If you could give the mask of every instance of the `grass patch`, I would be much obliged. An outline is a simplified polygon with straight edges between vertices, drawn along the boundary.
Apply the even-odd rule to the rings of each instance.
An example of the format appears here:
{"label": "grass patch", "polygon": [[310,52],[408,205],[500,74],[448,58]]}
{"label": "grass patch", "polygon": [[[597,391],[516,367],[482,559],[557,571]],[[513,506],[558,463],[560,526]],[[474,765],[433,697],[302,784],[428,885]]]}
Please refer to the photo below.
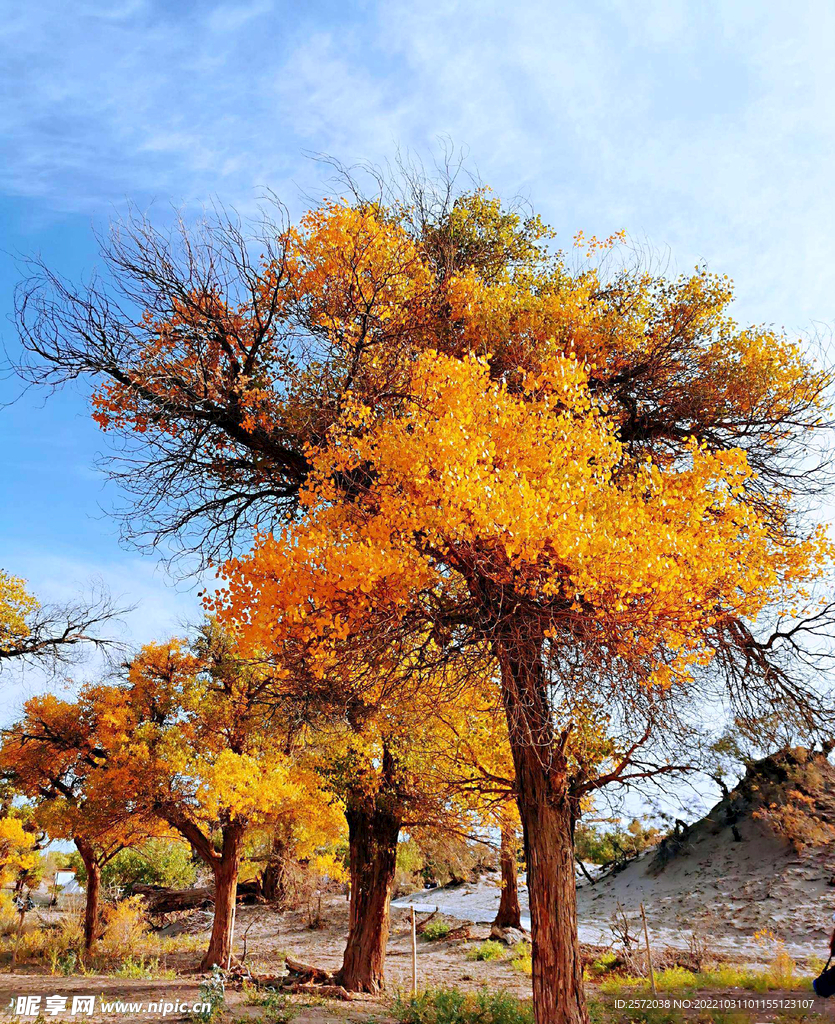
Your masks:
{"label": "grass patch", "polygon": [[488,939],[477,945],[467,950],[466,958],[471,961],[492,961],[504,959],[508,948],[502,943],[496,940]]}
{"label": "grass patch", "polygon": [[[757,971],[726,964],[721,964],[710,970],[699,972],[692,972],[679,966],[656,972],[656,986],[658,991],[666,993],[675,992],[712,991],[735,988],[761,993],[777,990],[810,990],[812,978],[796,975],[783,964],[772,965],[767,971]],[[638,991],[643,994],[651,991],[650,978],[624,975],[609,975],[600,981],[599,992],[608,995],[621,995]]]}
{"label": "grass patch", "polygon": [[245,1005],[262,1007],[265,1012],[256,1019],[264,1024],[288,1024],[298,1014],[298,1008],[294,1006],[287,996],[271,988],[259,989],[252,985],[245,985],[243,990]]}
{"label": "grass patch", "polygon": [[120,978],[152,980],[175,980],[176,972],[171,969],[160,968],[159,958],[147,959],[141,956],[137,957],[129,956],[113,971],[113,976]]}
{"label": "grass patch", "polygon": [[620,961],[618,956],[613,952],[609,951],[603,953],[587,966],[587,973],[590,978],[599,978],[611,972]]}
{"label": "grass patch", "polygon": [[503,991],[463,992],[457,988],[447,989],[431,989],[410,997],[399,996],[395,999],[392,1010],[394,1017],[402,1024],[533,1024],[534,1020],[530,1002],[522,1001]]}

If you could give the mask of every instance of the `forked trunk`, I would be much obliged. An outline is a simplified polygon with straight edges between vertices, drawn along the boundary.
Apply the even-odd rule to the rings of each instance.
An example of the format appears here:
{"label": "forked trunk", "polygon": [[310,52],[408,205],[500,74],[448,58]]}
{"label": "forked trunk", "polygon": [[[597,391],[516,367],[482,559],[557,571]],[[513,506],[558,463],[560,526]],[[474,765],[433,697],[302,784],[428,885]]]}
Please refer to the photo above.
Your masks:
{"label": "forked trunk", "polygon": [[84,919],[84,944],[85,952],[90,952],[96,940],[98,932],[101,874],[101,869],[94,850],[89,844],[82,839],[76,837],[75,844],[80,854],[87,874]]}
{"label": "forked trunk", "polygon": [[493,923],[497,928],[521,928],[521,917],[518,894],[516,830],[512,826],[504,825],[501,830],[500,862],[502,886],[499,908]]}
{"label": "forked trunk", "polygon": [[212,864],[215,884],[214,911],[213,923],[209,946],[200,966],[201,971],[208,971],[215,965],[226,967],[231,954],[232,936],[238,877],[240,865],[243,830],[238,824],[223,828],[223,840],[220,858]]}
{"label": "forked trunk", "polygon": [[384,989],[384,968],[389,929],[389,907],[396,867],[397,847],[402,818],[398,800],[383,789],[376,794],[349,793],[346,802],[346,817],[349,831],[350,891],[350,929],[338,982],[349,991],[377,994]]}
{"label": "forked trunk", "polygon": [[526,630],[523,622],[516,630],[504,632],[495,642],[502,673],[502,690],[516,775],[517,799],[522,825],[531,915],[533,1005],[536,1024],[588,1024],[577,930],[574,855],[574,825],[578,811],[570,792],[564,753],[554,732],[553,720],[541,658],[542,638]]}

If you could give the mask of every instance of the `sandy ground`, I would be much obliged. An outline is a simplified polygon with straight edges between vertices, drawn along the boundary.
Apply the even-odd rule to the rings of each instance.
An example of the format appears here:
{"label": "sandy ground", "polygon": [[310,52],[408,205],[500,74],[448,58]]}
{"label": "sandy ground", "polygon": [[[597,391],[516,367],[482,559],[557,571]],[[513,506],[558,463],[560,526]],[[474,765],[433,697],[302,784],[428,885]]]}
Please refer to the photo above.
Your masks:
{"label": "sandy ground", "polygon": [[[16,974],[0,974],[0,1019],[9,1019],[9,1003],[24,995],[41,995],[40,1012],[46,1008],[46,996],[66,996],[69,1011],[74,995],[95,996],[95,1013],[44,1017],[48,1020],[137,1020],[146,1019],[189,1020],[191,1008],[199,999],[200,978],[193,973],[200,954],[181,952],[165,957],[164,966],[176,968],[180,975],[176,980],[156,981],[129,980],[99,975],[64,977],[47,975],[35,965],[23,965]],[[253,971],[260,974],[279,973],[286,955],[327,968],[338,968],[347,932],[347,902],[344,896],[329,895],[322,903],[322,927],[309,928],[305,911],[282,913],[269,908],[239,907],[236,952],[242,955],[244,946]],[[469,940],[418,942],[418,982],[420,987],[455,986],[465,989],[506,990],[524,999],[530,996],[530,979],[505,961],[468,961],[466,952],[489,935],[489,923],[471,924]],[[391,1020],[388,998],[359,997],[350,1003],[298,997],[298,1024],[327,1024],[331,1021],[345,1021],[354,1024]],[[394,906],[387,961],[387,992],[409,991],[411,980],[410,910]],[[489,876],[478,884],[416,894],[426,905],[437,899],[472,911],[469,921],[484,915],[474,908],[498,899],[498,887]],[[776,1000],[810,1001],[809,991],[759,994],[739,991],[726,993],[722,997],[744,1010],[744,1000],[772,1000],[772,1008],[753,1005],[741,1020],[766,1022],[781,1019]],[[636,883],[625,873],[597,883],[581,896],[584,905],[608,905]],[[227,992],[228,1020],[256,1019],[264,1012],[260,1007],[247,1005],[241,992]],[[208,914],[195,914],[175,927],[205,937]],[[835,1012],[817,1000],[813,1008],[802,1010],[798,1019],[835,1020]],[[102,999],[106,1003],[120,1000],[143,1004],[142,1012],[114,1009],[102,1013]],[[149,1002],[188,1004],[185,1009],[147,1012]],[[605,937],[602,911],[599,926],[584,920],[583,927],[596,938]],[[661,889],[654,915],[662,920],[670,912]]]}
{"label": "sandy ground", "polygon": [[[589,883],[584,881],[578,887],[578,912],[580,941],[594,945],[610,944],[612,916],[622,907],[638,932],[640,905],[644,902],[653,941],[660,945],[686,949],[695,929],[719,955],[756,964],[763,963],[774,940],[756,935],[767,930],[796,958],[827,955],[827,940],[833,928],[832,916],[835,911],[835,888],[831,883],[835,865],[831,848],[809,848],[799,855],[754,819],[739,823],[740,841],[735,841],[729,828],[713,830],[706,824],[694,830],[685,855],[669,862],[661,873],[651,873],[653,850],[629,864],[624,870]],[[494,917],[499,899],[498,879],[488,875],[475,884],[425,891],[394,902],[396,906],[429,910],[439,906],[442,913],[479,922],[489,922]],[[524,926],[529,927],[526,887],[519,885]]]}

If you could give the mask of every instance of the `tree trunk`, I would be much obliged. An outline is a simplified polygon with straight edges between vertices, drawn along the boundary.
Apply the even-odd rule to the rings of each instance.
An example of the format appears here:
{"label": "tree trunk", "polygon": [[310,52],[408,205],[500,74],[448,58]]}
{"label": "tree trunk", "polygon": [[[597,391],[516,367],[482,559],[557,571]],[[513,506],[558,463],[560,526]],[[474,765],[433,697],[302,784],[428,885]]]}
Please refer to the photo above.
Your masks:
{"label": "tree trunk", "polygon": [[521,928],[521,915],[518,897],[517,856],[516,831],[512,825],[505,824],[501,831],[500,861],[502,885],[501,897],[497,914],[493,924],[500,928]]}
{"label": "tree trunk", "polygon": [[543,638],[518,621],[512,631],[506,628],[495,642],[502,673],[502,694],[508,722],[510,743],[515,767],[518,803],[522,825],[531,914],[533,1006],[536,1024],[588,1024],[577,931],[574,853],[574,826],[579,809],[571,793],[564,751],[566,736],[556,737],[541,657]]}
{"label": "tree trunk", "polygon": [[261,876],[261,895],[267,902],[275,902],[285,899],[287,882],[286,875],[286,855],[283,842],[274,836],[271,846],[270,856]]}
{"label": "tree trunk", "polygon": [[350,928],[342,965],[337,981],[348,991],[377,994],[384,989],[384,967],[389,928],[389,907],[396,867],[397,847],[402,818],[399,802],[395,796],[382,789],[372,796],[359,792],[349,792],[345,811],[349,830],[350,902]]}
{"label": "tree trunk", "polygon": [[216,964],[225,968],[231,952],[233,919],[237,890],[237,882],[240,865],[243,833],[243,828],[239,825],[230,825],[222,830],[223,839],[220,859],[212,863],[215,885],[213,926],[209,945],[200,966],[200,971],[208,971]]}
{"label": "tree trunk", "polygon": [[98,927],[101,878],[101,870],[98,860],[92,847],[82,839],[76,838],[74,842],[81,856],[87,874],[84,923],[84,944],[85,952],[90,953],[97,937]]}

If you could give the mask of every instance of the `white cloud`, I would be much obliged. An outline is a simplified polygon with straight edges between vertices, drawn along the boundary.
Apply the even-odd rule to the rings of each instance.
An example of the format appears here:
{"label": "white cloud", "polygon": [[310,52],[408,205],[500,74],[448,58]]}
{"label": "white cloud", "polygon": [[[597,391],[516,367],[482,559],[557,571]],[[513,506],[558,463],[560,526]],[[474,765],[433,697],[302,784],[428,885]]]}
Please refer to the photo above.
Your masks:
{"label": "white cloud", "polygon": [[780,3],[597,0],[593,3],[522,0],[513,4],[476,0],[378,3],[345,8],[252,0],[206,7],[137,0],[71,6],[48,0],[14,10],[0,27],[0,43],[7,56],[0,134],[5,139],[0,189],[98,215],[127,196],[200,201],[215,193],[247,208],[263,184],[292,191],[291,181],[310,187],[319,172],[302,157],[302,149],[329,152],[347,161],[385,158],[398,144],[425,152],[439,133],[469,147],[484,176],[509,192],[523,186],[568,237],[578,226],[599,232],[624,227],[673,246],[682,267],[703,256],[738,277],[746,313],[796,324],[832,316],[830,271],[835,214],[829,195],[835,124],[835,70],[828,54],[835,10],[821,0],[791,10]]}

